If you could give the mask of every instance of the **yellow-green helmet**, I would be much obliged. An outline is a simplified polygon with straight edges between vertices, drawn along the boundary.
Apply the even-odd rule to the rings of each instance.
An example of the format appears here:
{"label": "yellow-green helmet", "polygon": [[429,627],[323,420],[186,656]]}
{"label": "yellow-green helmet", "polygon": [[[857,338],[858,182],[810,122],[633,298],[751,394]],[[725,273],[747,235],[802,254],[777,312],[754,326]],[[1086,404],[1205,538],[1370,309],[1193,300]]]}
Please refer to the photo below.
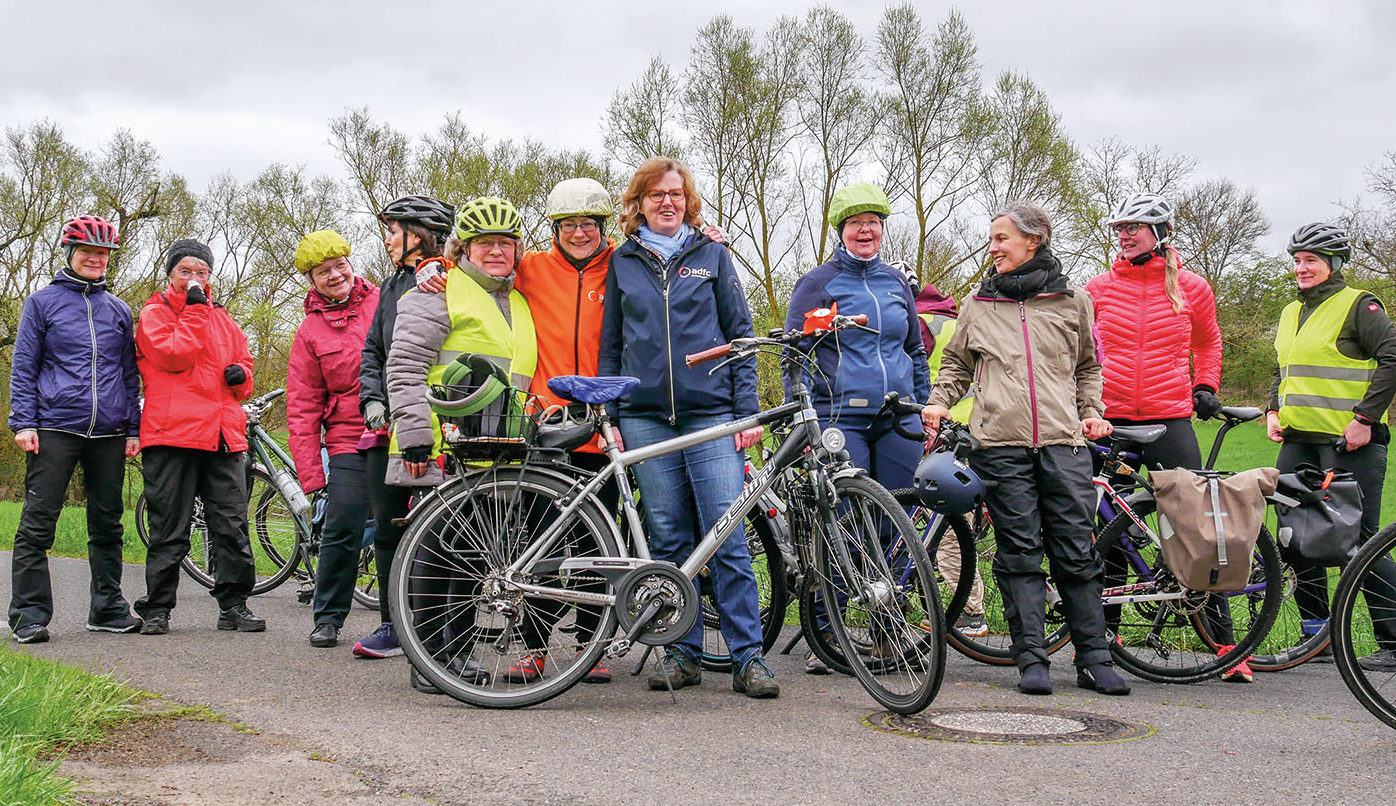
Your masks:
{"label": "yellow-green helmet", "polygon": [[294,262],[297,270],[303,275],[307,274],[316,267],[329,260],[340,257],[348,257],[351,253],[350,243],[334,230],[325,229],[312,232],[303,237],[295,252]]}
{"label": "yellow-green helmet", "polygon": [[573,178],[558,183],[550,192],[546,201],[545,214],[550,220],[555,221],[578,216],[607,218],[613,214],[613,206],[610,194],[600,182],[590,178]]}
{"label": "yellow-green helmet", "polygon": [[884,191],[878,185],[870,183],[857,183],[836,190],[831,199],[827,219],[830,225],[837,228],[847,219],[855,215],[866,212],[873,212],[885,218],[891,214],[890,202]]}
{"label": "yellow-green helmet", "polygon": [[519,240],[523,238],[521,215],[509,201],[493,197],[480,197],[468,202],[461,207],[455,218],[455,236],[466,242],[484,235],[507,235]]}

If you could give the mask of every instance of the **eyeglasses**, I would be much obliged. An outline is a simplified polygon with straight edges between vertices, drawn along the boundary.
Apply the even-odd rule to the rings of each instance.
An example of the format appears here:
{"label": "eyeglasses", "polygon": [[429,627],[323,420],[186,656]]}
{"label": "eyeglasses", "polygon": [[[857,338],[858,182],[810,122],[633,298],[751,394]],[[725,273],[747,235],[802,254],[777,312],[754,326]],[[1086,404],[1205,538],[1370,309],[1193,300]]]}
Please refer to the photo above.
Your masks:
{"label": "eyeglasses", "polygon": [[493,239],[483,238],[478,238],[471,241],[469,245],[472,248],[479,248],[485,252],[490,252],[497,249],[502,252],[510,252],[514,251],[516,244],[512,238],[497,238]]}
{"label": "eyeglasses", "polygon": [[597,221],[591,220],[587,220],[580,223],[570,222],[565,222],[559,225],[559,231],[563,234],[572,234],[578,231],[587,234],[595,233],[598,229]]}
{"label": "eyeglasses", "polygon": [[686,191],[682,189],[666,191],[651,191],[646,194],[646,198],[651,202],[655,204],[662,204],[666,197],[676,203],[686,200]]}
{"label": "eyeglasses", "polygon": [[175,274],[184,279],[197,278],[203,280],[210,278],[210,270],[193,271],[185,268],[181,268],[176,270]]}
{"label": "eyeglasses", "polygon": [[1122,234],[1134,235],[1138,233],[1140,229],[1148,225],[1140,222],[1113,224],[1111,228],[1116,235]]}
{"label": "eyeglasses", "polygon": [[846,225],[856,231],[865,229],[875,231],[883,229],[884,225],[881,218],[873,218],[873,219],[861,221],[848,221]]}

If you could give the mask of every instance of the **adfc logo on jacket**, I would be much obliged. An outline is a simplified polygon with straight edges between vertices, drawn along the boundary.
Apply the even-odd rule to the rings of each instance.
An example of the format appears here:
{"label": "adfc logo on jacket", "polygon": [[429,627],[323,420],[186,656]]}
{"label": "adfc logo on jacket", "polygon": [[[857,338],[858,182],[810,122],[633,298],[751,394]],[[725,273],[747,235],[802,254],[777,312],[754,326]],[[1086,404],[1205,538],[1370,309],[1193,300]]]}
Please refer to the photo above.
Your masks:
{"label": "adfc logo on jacket", "polygon": [[708,268],[694,268],[685,266],[680,268],[678,275],[681,278],[693,277],[702,278],[710,278],[714,275]]}

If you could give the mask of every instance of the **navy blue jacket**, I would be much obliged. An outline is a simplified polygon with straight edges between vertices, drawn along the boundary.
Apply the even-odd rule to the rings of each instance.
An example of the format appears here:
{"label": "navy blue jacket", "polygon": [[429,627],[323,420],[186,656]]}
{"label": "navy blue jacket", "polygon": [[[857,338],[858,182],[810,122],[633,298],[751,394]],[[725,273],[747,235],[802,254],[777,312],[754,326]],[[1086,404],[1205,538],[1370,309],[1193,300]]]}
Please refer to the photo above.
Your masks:
{"label": "navy blue jacket", "polygon": [[930,395],[929,370],[913,293],[903,274],[879,260],[863,261],[849,254],[840,243],[831,259],[802,276],[795,285],[786,320],[786,332],[803,330],[805,313],[837,304],[840,315],[868,315],[868,327],[879,332],[875,335],[855,328],[804,341],[797,346],[808,351],[812,344],[820,373],[809,382],[820,417],[871,417],[881,406],[886,393],[893,391],[923,403]]}
{"label": "navy blue jacket", "polygon": [[732,363],[710,377],[711,363],[689,368],[683,357],[738,338],[753,336],[753,326],[746,300],[726,247],[697,233],[667,263],[632,236],[612,253],[606,283],[599,367],[601,375],[632,375],[644,382],[618,403],[621,414],[674,419],[677,413],[751,415],[759,410],[754,356]]}
{"label": "navy blue jacket", "polygon": [[12,362],[10,428],[16,432],[27,429],[57,430],[84,436],[139,436],[140,379],[136,362],[132,313],[126,303],[106,290],[105,280],[87,281],[61,270],[47,286],[28,297],[23,306]]}

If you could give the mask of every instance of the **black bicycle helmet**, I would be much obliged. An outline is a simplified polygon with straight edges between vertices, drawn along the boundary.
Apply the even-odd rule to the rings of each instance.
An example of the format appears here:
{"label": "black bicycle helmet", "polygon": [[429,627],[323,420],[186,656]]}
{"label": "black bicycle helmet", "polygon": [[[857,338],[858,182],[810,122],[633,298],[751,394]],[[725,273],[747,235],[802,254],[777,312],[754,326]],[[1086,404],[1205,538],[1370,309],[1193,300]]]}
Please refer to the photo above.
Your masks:
{"label": "black bicycle helmet", "polygon": [[1322,222],[1315,222],[1300,227],[1292,234],[1286,250],[1292,255],[1302,250],[1329,257],[1336,257],[1345,262],[1350,258],[1350,242],[1347,232],[1339,226]]}
{"label": "black bicycle helmet", "polygon": [[393,221],[408,222],[418,224],[434,234],[443,242],[451,235],[454,226],[455,210],[453,206],[433,197],[417,195],[410,195],[398,198],[383,208],[377,217],[384,222]]}
{"label": "black bicycle helmet", "polygon": [[950,515],[963,515],[971,512],[984,501],[986,491],[983,482],[971,468],[948,451],[937,451],[926,456],[919,464],[915,472],[913,485],[923,505],[937,512]]}

